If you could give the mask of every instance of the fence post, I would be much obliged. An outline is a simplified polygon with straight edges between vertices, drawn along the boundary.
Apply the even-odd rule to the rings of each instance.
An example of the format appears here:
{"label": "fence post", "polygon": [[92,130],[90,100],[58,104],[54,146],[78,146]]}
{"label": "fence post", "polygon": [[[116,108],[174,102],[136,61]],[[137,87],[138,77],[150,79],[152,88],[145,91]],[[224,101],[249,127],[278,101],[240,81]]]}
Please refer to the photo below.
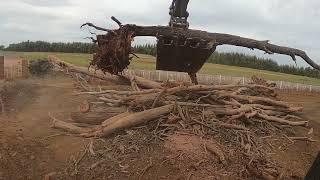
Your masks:
{"label": "fence post", "polygon": [[158,81],[161,82],[161,71],[158,71],[159,75],[158,76]]}
{"label": "fence post", "polygon": [[221,85],[222,81],[222,75],[220,73],[219,80],[219,85]]}
{"label": "fence post", "polygon": [[0,56],[0,80],[4,79],[5,78],[4,69],[4,56]]}
{"label": "fence post", "polygon": [[245,79],[246,78],[242,77],[242,85],[246,84],[245,83]]}
{"label": "fence post", "polygon": [[312,92],[312,85],[309,86],[309,91]]}

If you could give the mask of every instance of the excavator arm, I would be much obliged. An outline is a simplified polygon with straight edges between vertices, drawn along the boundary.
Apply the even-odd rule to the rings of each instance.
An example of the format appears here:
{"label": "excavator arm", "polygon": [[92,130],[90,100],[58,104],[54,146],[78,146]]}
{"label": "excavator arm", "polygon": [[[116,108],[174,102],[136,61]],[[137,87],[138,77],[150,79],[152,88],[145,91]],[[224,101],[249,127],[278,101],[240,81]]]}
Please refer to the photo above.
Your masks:
{"label": "excavator arm", "polygon": [[169,24],[170,27],[175,27],[188,28],[189,26],[189,24],[187,20],[189,16],[189,14],[187,10],[188,5],[189,1],[190,0],[173,0],[171,5],[170,8],[169,15],[171,16]]}

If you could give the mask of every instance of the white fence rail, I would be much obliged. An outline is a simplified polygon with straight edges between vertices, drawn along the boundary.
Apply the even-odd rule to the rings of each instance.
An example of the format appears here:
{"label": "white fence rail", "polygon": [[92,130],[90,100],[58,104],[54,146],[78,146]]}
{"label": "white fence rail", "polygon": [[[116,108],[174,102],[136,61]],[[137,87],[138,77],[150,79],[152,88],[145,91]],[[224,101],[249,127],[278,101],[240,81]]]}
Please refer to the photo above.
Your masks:
{"label": "white fence rail", "polygon": [[[129,69],[124,72],[130,74],[134,74],[151,80],[158,81],[174,80],[177,81],[189,81],[190,83],[190,79],[187,73],[179,72],[164,71],[156,70],[157,71],[149,70],[133,70]],[[197,74],[198,80],[200,84],[228,84],[237,83],[246,84],[250,82],[251,80],[250,78],[242,77],[237,77],[218,75]],[[269,81],[275,83],[277,88],[281,90],[302,91],[311,92],[315,92],[320,93],[320,86],[316,86],[297,83],[294,83],[282,81]]]}

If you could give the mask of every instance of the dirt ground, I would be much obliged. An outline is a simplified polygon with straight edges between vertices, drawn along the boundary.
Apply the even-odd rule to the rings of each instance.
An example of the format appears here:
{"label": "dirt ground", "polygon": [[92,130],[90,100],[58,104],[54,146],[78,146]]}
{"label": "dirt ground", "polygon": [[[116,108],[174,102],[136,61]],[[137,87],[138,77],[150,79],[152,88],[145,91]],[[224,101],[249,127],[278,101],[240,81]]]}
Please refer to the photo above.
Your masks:
{"label": "dirt ground", "polygon": [[[12,88],[7,95],[6,104],[7,114],[0,116],[0,180],[33,179],[157,179],[235,179],[223,170],[223,165],[218,160],[208,156],[202,149],[202,139],[189,134],[177,133],[163,140],[155,138],[147,126],[138,127],[105,139],[86,139],[68,134],[60,130],[52,129],[49,114],[62,119],[68,119],[68,113],[78,111],[78,105],[88,97],[72,95],[77,90],[72,79],[62,74],[55,74],[45,78],[36,78],[12,83]],[[300,180],[305,175],[320,148],[320,95],[308,95],[281,93],[281,98],[295,104],[301,104],[304,108],[303,117],[310,120],[310,126],[314,128],[313,138],[319,142],[310,143],[303,141],[298,141],[283,149],[279,148],[272,156],[282,167],[283,172]],[[107,85],[111,89],[121,87],[111,83]]]}

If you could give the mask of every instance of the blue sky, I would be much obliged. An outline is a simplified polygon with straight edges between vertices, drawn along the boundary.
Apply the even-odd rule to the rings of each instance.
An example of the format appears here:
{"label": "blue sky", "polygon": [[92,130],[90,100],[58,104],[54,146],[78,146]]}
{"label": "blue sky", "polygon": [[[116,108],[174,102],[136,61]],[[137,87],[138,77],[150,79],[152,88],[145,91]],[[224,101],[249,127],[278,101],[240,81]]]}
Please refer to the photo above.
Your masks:
{"label": "blue sky", "polygon": [[[110,20],[110,16],[115,16],[124,23],[135,23],[141,25],[167,25],[169,18],[168,9],[172,0],[55,0],[16,0],[4,1],[1,2],[0,21],[0,44],[7,45],[11,43],[29,40],[42,40],[54,42],[60,41],[64,42],[71,41],[87,41],[82,38],[89,36],[88,29],[79,30],[79,26],[85,22],[92,22],[100,26],[112,28],[117,26]],[[285,1],[281,0],[230,0],[226,1],[216,0],[190,0],[189,7],[190,16],[189,20],[190,24],[190,28],[200,29],[212,32],[219,32],[228,33],[261,40],[267,39],[276,44],[298,48],[305,50],[317,63],[320,63],[320,20],[320,0],[289,0]],[[217,49],[220,51],[234,51],[247,53],[265,57],[270,57],[276,60],[280,63],[292,63],[289,57],[274,55],[263,55],[263,52],[231,47],[222,46]],[[155,42],[155,38],[136,38],[135,43]],[[300,65],[304,63],[299,59]]]}

